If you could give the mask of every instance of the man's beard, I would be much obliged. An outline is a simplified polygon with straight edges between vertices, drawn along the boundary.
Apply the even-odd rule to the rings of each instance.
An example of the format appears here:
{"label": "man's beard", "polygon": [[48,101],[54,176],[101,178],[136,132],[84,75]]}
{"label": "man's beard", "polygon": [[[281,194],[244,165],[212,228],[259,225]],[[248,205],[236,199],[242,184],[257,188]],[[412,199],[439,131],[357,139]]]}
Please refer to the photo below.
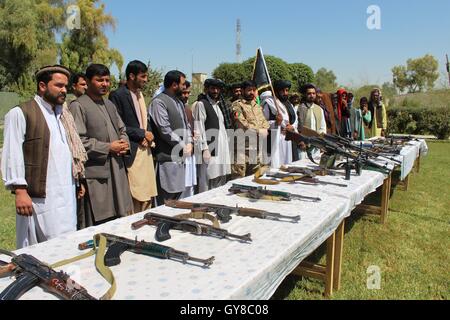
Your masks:
{"label": "man's beard", "polygon": [[245,100],[250,101],[254,100],[255,98],[255,96],[253,95],[244,95]]}
{"label": "man's beard", "polygon": [[[59,105],[64,103],[66,98],[66,94],[63,93],[59,94],[56,96],[52,95],[48,90],[46,91],[45,91],[43,96],[45,100],[55,105]],[[61,99],[62,98],[64,99]]]}
{"label": "man's beard", "polygon": [[287,102],[289,97],[285,95],[282,95],[278,97],[279,100],[284,103]]}

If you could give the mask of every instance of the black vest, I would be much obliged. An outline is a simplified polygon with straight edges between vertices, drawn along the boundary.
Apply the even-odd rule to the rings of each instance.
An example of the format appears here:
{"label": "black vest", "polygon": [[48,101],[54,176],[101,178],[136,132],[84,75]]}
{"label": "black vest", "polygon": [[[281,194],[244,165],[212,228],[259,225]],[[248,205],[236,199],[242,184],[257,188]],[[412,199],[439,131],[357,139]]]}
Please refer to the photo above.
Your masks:
{"label": "black vest", "polygon": [[206,115],[205,126],[208,148],[212,157],[216,156],[216,150],[218,147],[217,142],[218,144],[218,136],[214,135],[217,133],[218,134],[220,128],[219,119],[213,107],[207,98],[199,101],[203,103],[205,109]]}

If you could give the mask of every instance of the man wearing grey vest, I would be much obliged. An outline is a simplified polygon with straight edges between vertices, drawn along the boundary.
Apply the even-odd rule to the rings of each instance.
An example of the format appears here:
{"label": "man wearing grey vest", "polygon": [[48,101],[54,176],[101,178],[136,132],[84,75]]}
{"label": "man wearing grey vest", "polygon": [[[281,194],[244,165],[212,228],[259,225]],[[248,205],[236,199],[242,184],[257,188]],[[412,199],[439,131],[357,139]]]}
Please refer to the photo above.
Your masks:
{"label": "man wearing grey vest", "polygon": [[193,150],[193,140],[191,128],[186,115],[183,102],[178,98],[181,94],[185,87],[186,76],[180,71],[170,71],[165,75],[164,84],[164,91],[154,98],[149,108],[149,112],[151,120],[152,132],[154,133],[156,145],[155,149],[156,161],[157,186],[158,190],[157,205],[163,205],[165,200],[172,200],[179,199],[185,188],[186,181],[184,159],[192,156]]}

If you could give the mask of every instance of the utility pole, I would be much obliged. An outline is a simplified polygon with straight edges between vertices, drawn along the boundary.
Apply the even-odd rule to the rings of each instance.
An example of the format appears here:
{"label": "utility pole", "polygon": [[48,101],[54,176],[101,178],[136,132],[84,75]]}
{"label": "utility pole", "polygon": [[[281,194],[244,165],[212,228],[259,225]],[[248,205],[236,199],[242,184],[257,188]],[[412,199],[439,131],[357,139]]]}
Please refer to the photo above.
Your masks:
{"label": "utility pole", "polygon": [[236,55],[237,63],[241,63],[241,23],[239,18],[237,19],[236,32]]}

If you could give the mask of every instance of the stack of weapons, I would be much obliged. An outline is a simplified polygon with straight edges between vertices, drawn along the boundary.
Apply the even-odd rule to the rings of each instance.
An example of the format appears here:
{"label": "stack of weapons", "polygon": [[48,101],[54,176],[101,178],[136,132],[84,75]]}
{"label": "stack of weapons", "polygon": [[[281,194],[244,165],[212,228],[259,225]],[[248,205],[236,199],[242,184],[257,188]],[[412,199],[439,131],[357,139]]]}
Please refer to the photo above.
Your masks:
{"label": "stack of weapons", "polygon": [[[361,143],[359,146],[354,144],[352,140],[335,135],[320,134],[304,127],[301,133],[287,132],[286,136],[286,140],[294,141],[298,144],[304,143],[308,148],[308,156],[312,162],[316,163],[314,159],[312,159],[310,149],[315,148],[322,150],[327,155],[341,156],[349,162],[351,161],[358,174],[361,174],[361,169],[362,167],[375,169],[385,173],[390,173],[389,164],[387,160],[400,164],[400,161],[389,155],[377,153],[363,148]],[[377,162],[373,160],[377,158]]]}

